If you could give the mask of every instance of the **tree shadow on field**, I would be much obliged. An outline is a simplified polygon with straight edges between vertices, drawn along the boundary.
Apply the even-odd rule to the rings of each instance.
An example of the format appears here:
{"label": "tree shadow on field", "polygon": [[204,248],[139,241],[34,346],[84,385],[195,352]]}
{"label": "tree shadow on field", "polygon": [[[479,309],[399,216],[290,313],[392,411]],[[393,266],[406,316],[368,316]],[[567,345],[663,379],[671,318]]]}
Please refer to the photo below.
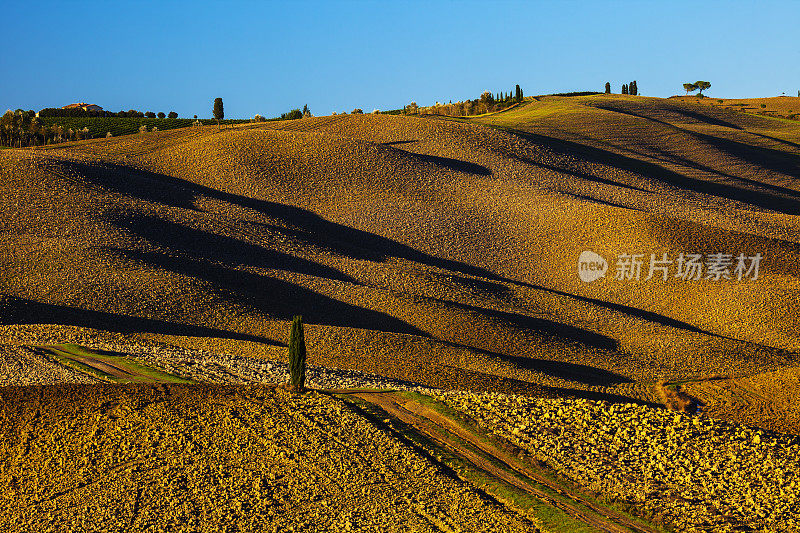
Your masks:
{"label": "tree shadow on field", "polygon": [[724,120],[709,116],[687,109],[680,108],[676,106],[657,111],[654,116],[646,114],[649,110],[639,105],[625,105],[629,102],[620,102],[615,105],[611,103],[597,103],[591,104],[594,108],[650,121],[666,126],[672,129],[679,129],[685,131],[680,126],[658,117],[663,117],[663,114],[670,113],[689,119],[693,121],[710,125],[720,126],[740,130],[739,126]]}
{"label": "tree shadow on field", "polygon": [[265,343],[277,346],[285,346],[285,344],[265,337],[214,328],[120,314],[44,303],[13,297],[5,297],[0,302],[0,325],[27,324],[52,324],[96,329],[125,334],[146,333],[181,336],[202,337],[209,337]]}
{"label": "tree shadow on field", "polygon": [[298,285],[272,277],[229,268],[195,258],[177,257],[155,252],[144,252],[110,248],[111,252],[119,256],[165,270],[211,283],[222,298],[236,304],[249,306],[273,319],[290,320],[296,315],[302,315],[305,323],[390,332],[428,337],[427,333],[391,315],[339,301]]}
{"label": "tree shadow on field", "polygon": [[[655,164],[579,143],[527,132],[514,131],[515,134],[530,142],[541,144],[567,155],[577,156],[590,162],[594,162],[662,181],[667,184],[700,193],[732,200],[763,209],[792,215],[800,214],[800,192],[785,188],[781,192],[793,197],[778,196],[758,189],[738,187],[723,183],[706,181],[689,177]],[[725,146],[732,150],[748,145],[705,135],[721,146]],[[763,157],[769,157],[766,152],[777,152],[782,159],[791,154],[760,148],[754,148]],[[783,172],[793,171],[794,165],[774,163]],[[775,186],[760,183],[756,186],[770,188]],[[573,172],[555,167],[555,171],[573,173]],[[624,184],[610,182],[615,185],[629,187]],[[597,181],[597,177],[588,178]],[[742,153],[748,152],[743,148]]]}
{"label": "tree shadow on field", "polygon": [[650,311],[634,307],[562,291],[537,285],[532,285],[533,288],[599,306],[607,309],[666,326],[706,335],[719,337],[720,335],[707,331],[682,321]]}

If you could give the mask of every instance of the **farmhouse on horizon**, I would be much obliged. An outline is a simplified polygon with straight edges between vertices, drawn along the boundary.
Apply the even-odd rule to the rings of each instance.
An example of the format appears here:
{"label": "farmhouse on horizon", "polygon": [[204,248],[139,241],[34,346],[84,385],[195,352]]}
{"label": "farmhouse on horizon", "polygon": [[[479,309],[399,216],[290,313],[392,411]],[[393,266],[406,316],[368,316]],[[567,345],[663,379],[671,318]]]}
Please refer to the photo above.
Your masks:
{"label": "farmhouse on horizon", "polygon": [[73,103],[62,107],[62,109],[71,109],[80,108],[87,112],[102,112],[103,108],[99,106],[94,104],[82,103]]}

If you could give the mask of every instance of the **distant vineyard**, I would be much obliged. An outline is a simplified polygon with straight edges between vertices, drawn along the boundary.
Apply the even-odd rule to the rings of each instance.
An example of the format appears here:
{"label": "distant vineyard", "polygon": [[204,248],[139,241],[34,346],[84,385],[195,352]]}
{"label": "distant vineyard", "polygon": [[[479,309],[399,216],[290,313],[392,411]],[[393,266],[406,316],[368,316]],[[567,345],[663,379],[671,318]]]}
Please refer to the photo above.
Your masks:
{"label": "distant vineyard", "polygon": [[[172,119],[120,117],[47,117],[40,119],[42,124],[48,127],[55,125],[59,125],[66,129],[80,130],[84,128],[88,128],[90,136],[94,138],[105,136],[108,131],[114,136],[137,133],[142,125],[146,126],[149,131],[156,127],[160,130],[165,130],[191,126],[195,119],[183,118]],[[236,124],[250,122],[250,119],[232,119],[220,121],[224,124]],[[217,124],[214,119],[199,119],[204,125]]]}

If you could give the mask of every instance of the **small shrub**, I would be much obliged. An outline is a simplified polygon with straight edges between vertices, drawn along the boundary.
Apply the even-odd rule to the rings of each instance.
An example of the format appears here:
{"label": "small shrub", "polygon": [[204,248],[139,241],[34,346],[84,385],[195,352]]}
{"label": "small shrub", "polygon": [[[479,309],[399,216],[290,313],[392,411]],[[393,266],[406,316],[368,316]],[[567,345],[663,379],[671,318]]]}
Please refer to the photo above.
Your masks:
{"label": "small shrub", "polygon": [[156,116],[156,114],[155,113],[151,111],[148,111],[143,115],[147,118],[155,118]]}
{"label": "small shrub", "polygon": [[786,117],[789,118],[790,120],[794,120],[797,119],[798,114],[796,113],[791,113]]}
{"label": "small shrub", "polygon": [[158,127],[156,126],[154,126],[151,131],[153,132],[157,132],[158,131]]}
{"label": "small shrub", "polygon": [[377,108],[373,110],[372,113],[373,114],[379,114],[380,112]]}
{"label": "small shrub", "polygon": [[762,103],[761,102],[760,107],[763,109],[767,107],[766,104]]}
{"label": "small shrub", "polygon": [[158,118],[162,119],[166,117],[165,113],[161,112],[160,111],[157,115]]}
{"label": "small shrub", "polygon": [[721,99],[718,99],[717,102],[721,104],[722,103],[725,101]]}
{"label": "small shrub", "polygon": [[108,138],[109,138],[113,137],[112,133],[109,131],[107,132],[105,137]]}
{"label": "small shrub", "polygon": [[661,380],[656,383],[656,391],[663,404],[670,410],[688,413],[696,413],[701,404],[697,399],[690,396],[681,390],[679,386],[670,387],[665,381]]}
{"label": "small shrub", "polygon": [[147,131],[147,126],[143,124],[139,128],[139,133],[146,133]]}
{"label": "small shrub", "polygon": [[363,110],[360,108],[356,108],[350,113],[353,114],[363,114]]}

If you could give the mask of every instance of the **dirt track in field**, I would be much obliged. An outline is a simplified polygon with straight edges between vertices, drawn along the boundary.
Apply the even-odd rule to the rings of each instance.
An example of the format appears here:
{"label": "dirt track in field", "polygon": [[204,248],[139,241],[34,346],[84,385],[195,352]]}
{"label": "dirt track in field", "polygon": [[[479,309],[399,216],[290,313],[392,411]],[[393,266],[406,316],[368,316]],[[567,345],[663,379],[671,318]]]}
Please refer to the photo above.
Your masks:
{"label": "dirt track in field", "polygon": [[[364,391],[354,392],[338,391],[356,396],[379,407],[388,414],[411,426],[446,449],[487,473],[508,483],[565,512],[575,519],[601,531],[612,533],[627,533],[632,532],[650,533],[659,531],[643,525],[606,506],[590,501],[565,485],[556,483],[543,474],[533,462],[524,462],[507,451],[478,437],[444,415],[418,402],[401,396],[395,392],[376,392]],[[564,497],[556,499],[542,490],[542,484]],[[505,468],[497,467],[493,461],[501,463]],[[466,442],[451,438],[451,434]]]}

